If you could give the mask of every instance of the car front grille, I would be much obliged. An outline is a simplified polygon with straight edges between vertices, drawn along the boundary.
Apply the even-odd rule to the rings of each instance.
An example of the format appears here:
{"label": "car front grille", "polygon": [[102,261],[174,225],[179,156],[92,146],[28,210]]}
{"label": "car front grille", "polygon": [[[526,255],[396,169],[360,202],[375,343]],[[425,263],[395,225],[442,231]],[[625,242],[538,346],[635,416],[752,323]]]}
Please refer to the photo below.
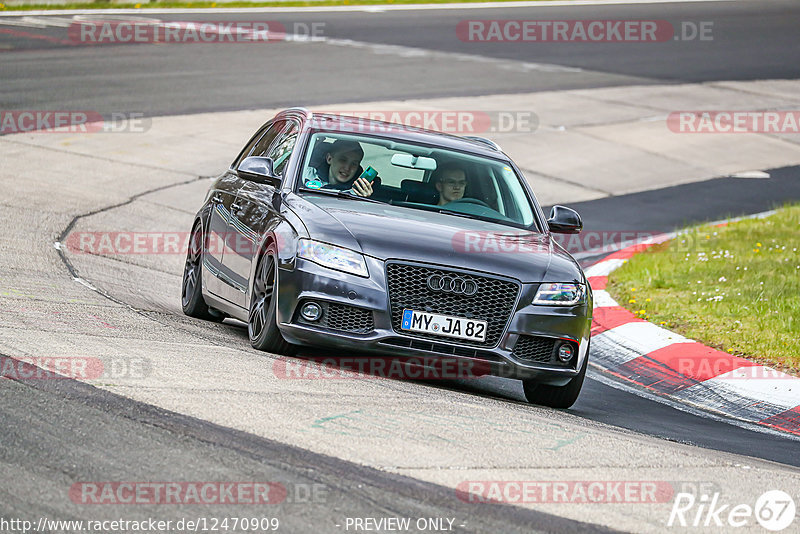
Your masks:
{"label": "car front grille", "polygon": [[298,312],[307,301],[303,301],[297,308],[298,311],[296,321],[301,324],[321,327],[346,332],[363,334],[371,332],[374,328],[373,312],[364,309],[337,303],[329,303],[316,301],[322,308],[323,312],[322,316],[319,320],[314,322],[304,319]]}
{"label": "car front grille", "polygon": [[[497,344],[509,320],[520,289],[519,284],[513,281],[437,268],[401,263],[388,263],[386,269],[391,312],[392,326],[395,332],[408,336],[474,346],[491,347]],[[406,331],[400,328],[404,309],[482,320],[487,321],[487,330],[484,342],[456,339],[449,339],[432,334]],[[428,278],[433,275],[443,275],[459,276],[462,280],[477,284],[477,292],[473,295],[469,296],[433,290],[428,287]]]}
{"label": "car front grille", "polygon": [[521,335],[514,347],[512,355],[521,360],[543,363],[548,363],[554,360],[554,347],[556,339],[536,336]]}

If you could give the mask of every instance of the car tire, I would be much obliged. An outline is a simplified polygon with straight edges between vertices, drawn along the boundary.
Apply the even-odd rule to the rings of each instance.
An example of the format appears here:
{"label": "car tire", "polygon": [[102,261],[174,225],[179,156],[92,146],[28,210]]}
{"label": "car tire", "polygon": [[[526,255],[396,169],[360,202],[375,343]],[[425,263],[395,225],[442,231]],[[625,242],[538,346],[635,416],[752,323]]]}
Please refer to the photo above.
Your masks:
{"label": "car tire", "polygon": [[580,393],[584,380],[587,368],[589,356],[589,347],[587,342],[587,353],[580,371],[578,375],[573,378],[566,384],[562,386],[556,386],[544,384],[539,384],[534,380],[522,380],[523,388],[526,399],[529,403],[541,405],[559,409],[565,409],[571,407],[576,401]]}
{"label": "car tire", "polygon": [[285,341],[278,328],[276,315],[277,301],[275,297],[277,289],[277,273],[276,252],[273,245],[269,245],[267,249],[260,258],[254,276],[251,301],[248,317],[248,335],[252,346],[258,350],[287,355],[292,355],[296,353],[297,347]]}
{"label": "car tire", "polygon": [[202,296],[202,269],[203,257],[202,253],[203,235],[199,222],[192,230],[187,251],[187,255],[183,277],[181,300],[183,312],[189,316],[206,320],[221,322],[226,316],[209,308]]}

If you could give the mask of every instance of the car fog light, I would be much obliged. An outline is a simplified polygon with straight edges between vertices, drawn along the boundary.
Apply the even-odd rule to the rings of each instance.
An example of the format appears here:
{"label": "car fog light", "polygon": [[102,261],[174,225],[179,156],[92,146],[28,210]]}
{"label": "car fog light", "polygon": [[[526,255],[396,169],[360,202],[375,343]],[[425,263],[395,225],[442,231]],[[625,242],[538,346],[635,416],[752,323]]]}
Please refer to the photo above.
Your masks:
{"label": "car fog light", "polygon": [[321,306],[314,302],[309,302],[304,305],[301,310],[301,314],[303,318],[309,321],[317,321],[322,315],[322,311]]}
{"label": "car fog light", "polygon": [[559,347],[558,352],[558,358],[563,362],[568,362],[572,358],[573,354],[573,349],[571,345],[566,342]]}

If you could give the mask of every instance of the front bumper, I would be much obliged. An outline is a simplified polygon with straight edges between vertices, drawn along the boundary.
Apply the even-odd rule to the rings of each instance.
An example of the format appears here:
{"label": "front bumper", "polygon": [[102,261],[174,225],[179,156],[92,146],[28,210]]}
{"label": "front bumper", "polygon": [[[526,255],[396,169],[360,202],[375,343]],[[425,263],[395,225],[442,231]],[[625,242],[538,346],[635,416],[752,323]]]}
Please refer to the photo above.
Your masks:
{"label": "front bumper", "polygon": [[[393,330],[384,262],[367,256],[369,279],[329,269],[300,258],[278,270],[277,317],[280,331],[286,340],[295,344],[335,349],[339,356],[363,353],[392,357],[450,358],[466,362],[494,375],[522,379],[530,379],[553,385],[563,385],[579,373],[587,354],[591,325],[591,293],[585,303],[574,307],[534,306],[530,304],[539,284],[522,284],[514,309],[498,343],[491,347],[463,344],[450,338],[422,339]],[[356,308],[371,314],[371,327],[357,332],[339,330],[301,320],[299,313],[300,304],[307,300]],[[513,352],[522,335],[551,339],[556,344],[566,341],[578,348],[569,363],[529,361]]]}

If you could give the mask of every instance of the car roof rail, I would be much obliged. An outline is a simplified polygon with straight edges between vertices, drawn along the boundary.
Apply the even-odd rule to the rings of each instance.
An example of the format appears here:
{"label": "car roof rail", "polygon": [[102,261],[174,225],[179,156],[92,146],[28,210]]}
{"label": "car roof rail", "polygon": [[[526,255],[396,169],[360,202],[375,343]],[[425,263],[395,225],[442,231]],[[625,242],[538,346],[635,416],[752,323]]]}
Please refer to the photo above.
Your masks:
{"label": "car roof rail", "polygon": [[478,136],[462,136],[466,139],[480,143],[488,146],[494,150],[499,152],[503,152],[502,151],[499,145],[490,139]]}

